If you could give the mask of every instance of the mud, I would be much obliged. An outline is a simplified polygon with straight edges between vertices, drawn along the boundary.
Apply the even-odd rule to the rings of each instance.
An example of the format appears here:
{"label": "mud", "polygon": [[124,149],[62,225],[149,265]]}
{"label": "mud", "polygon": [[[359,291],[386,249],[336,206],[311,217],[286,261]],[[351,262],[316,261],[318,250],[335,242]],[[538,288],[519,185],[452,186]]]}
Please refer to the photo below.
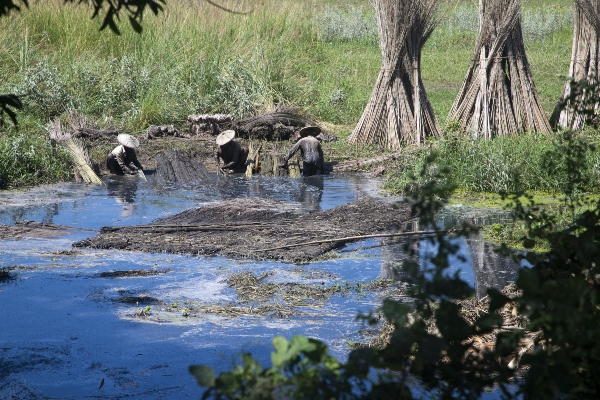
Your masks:
{"label": "mud", "polygon": [[[409,206],[392,204],[371,198],[364,198],[358,201],[325,211],[304,212],[281,209],[277,202],[257,199],[244,199],[221,202],[191,209],[170,217],[158,220],[149,224],[124,227],[103,227],[97,236],[74,243],[75,248],[111,249],[196,255],[223,255],[235,259],[245,258],[281,261],[296,263],[305,263],[326,257],[335,249],[340,248],[364,235],[386,232],[410,231],[414,228]],[[285,248],[278,247],[323,240],[344,238],[357,237],[356,239],[339,240],[329,243],[317,243]]]}
{"label": "mud", "polygon": [[113,278],[136,277],[140,277],[155,276],[161,274],[166,274],[172,271],[169,269],[165,269],[161,270],[139,270],[117,271],[113,271],[103,272],[97,275],[102,278]]}
{"label": "mud", "polygon": [[12,239],[35,238],[51,238],[65,235],[69,233],[73,230],[81,230],[76,228],[48,223],[42,223],[31,221],[17,221],[14,225],[10,226],[8,225],[0,224],[0,239]]}

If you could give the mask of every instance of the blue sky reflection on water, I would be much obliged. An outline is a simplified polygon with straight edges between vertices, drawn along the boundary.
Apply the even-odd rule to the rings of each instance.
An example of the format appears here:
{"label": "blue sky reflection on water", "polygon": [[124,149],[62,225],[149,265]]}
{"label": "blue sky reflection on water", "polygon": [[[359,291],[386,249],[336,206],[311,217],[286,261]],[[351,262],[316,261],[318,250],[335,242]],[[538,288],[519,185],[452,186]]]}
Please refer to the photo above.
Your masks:
{"label": "blue sky reflection on water", "polygon": [[[363,339],[358,332],[363,326],[355,320],[357,313],[374,310],[381,301],[381,295],[351,291],[333,297],[324,303],[300,309],[298,315],[279,317],[229,317],[216,314],[202,314],[192,317],[165,311],[167,306],[174,303],[201,306],[236,302],[235,292],[227,286],[226,279],[231,273],[250,270],[257,275],[268,271],[273,282],[293,282],[354,287],[358,283],[367,283],[388,274],[386,265],[401,253],[402,242],[386,243],[373,239],[351,245],[342,250],[338,258],[301,265],[213,257],[209,258],[106,250],[72,250],[71,243],[93,235],[102,226],[145,224],[209,202],[247,197],[267,198],[294,208],[326,210],[374,193],[377,182],[367,176],[350,175],[339,177],[327,176],[301,180],[282,178],[236,177],[199,187],[156,187],[150,175],[147,182],[112,176],[104,186],[68,184],[46,186],[23,192],[0,192],[0,223],[11,225],[20,220],[51,223],[84,229],[51,239],[0,240],[0,267],[16,267],[13,279],[0,283],[0,397],[17,398],[198,398],[201,391],[187,371],[189,364],[210,364],[218,371],[229,369],[242,353],[250,351],[261,361],[268,362],[273,336],[303,334],[325,341],[337,357],[345,358],[348,341]],[[102,273],[125,270],[150,270],[167,272],[145,277],[105,278]],[[135,313],[146,305],[121,302],[125,298],[139,298],[162,302],[150,304],[153,317],[141,318]]]}

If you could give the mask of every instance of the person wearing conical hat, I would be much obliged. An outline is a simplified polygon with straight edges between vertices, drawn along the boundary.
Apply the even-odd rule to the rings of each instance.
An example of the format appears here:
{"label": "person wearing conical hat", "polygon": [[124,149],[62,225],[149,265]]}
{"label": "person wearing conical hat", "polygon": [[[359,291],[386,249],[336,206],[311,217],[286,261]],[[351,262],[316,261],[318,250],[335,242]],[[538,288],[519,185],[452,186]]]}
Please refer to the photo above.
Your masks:
{"label": "person wearing conical hat", "polygon": [[324,173],[324,159],[320,141],[320,128],[315,126],[308,126],[302,128],[298,133],[300,138],[296,143],[289,151],[284,159],[284,162],[278,166],[286,169],[289,160],[299,149],[301,152],[303,162],[302,173],[303,176],[311,176],[316,174],[317,172]]}
{"label": "person wearing conical hat", "polygon": [[[246,169],[245,163],[246,163],[249,151],[247,147],[242,147],[237,141],[233,140],[235,136],[235,130],[226,130],[219,134],[216,139],[216,143],[218,146],[215,156],[216,166],[222,170],[228,169],[234,172],[244,172]],[[222,158],[224,165],[220,167],[220,161]]]}
{"label": "person wearing conical hat", "polygon": [[135,149],[139,147],[139,140],[132,136],[127,134],[118,134],[117,139],[120,144],[107,156],[106,165],[110,172],[117,175],[134,175],[138,173],[138,169],[143,170],[142,164],[138,161]]}

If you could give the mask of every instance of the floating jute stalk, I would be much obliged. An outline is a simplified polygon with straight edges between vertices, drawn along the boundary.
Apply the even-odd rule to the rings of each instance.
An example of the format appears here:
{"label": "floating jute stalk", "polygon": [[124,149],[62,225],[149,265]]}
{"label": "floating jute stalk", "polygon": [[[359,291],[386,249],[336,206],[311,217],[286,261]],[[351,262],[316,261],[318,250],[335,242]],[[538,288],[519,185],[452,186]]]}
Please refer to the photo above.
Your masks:
{"label": "floating jute stalk", "polygon": [[590,102],[589,96],[595,95],[584,90],[580,93],[572,93],[572,85],[586,80],[589,84],[598,83],[598,77],[600,65],[599,45],[600,17],[600,0],[575,0],[575,11],[572,53],[568,75],[568,80],[565,85],[560,99],[551,118],[551,124],[556,127],[564,129],[568,128],[578,130],[584,127],[587,117],[583,111],[589,105],[598,110],[599,102]]}
{"label": "floating jute stalk", "polygon": [[438,5],[441,0],[426,0],[417,2],[410,0],[375,0],[375,4],[382,57],[382,67],[367,105],[357,125],[349,138],[349,143],[380,144],[392,149],[397,149],[403,144],[422,144],[427,136],[439,137],[440,131],[425,91],[421,76],[421,51],[425,43],[439,22]]}
{"label": "floating jute stalk", "polygon": [[465,79],[454,102],[448,117],[449,121],[459,121],[462,131],[470,133],[475,137],[490,139],[495,136],[503,136],[532,131],[547,133],[551,132],[550,124],[542,109],[525,52],[520,19],[520,0],[479,0],[479,30],[472,59]]}

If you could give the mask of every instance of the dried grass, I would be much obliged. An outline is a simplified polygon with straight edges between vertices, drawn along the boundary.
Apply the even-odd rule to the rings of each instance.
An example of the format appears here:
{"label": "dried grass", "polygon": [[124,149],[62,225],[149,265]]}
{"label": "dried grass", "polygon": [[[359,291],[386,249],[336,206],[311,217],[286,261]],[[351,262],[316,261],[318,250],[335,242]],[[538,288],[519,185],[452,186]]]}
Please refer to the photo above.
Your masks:
{"label": "dried grass", "polygon": [[[597,82],[600,66],[600,50],[598,33],[600,29],[600,0],[575,0],[575,16],[572,52],[568,75],[574,82],[578,82],[587,80],[591,83]],[[551,118],[552,124],[564,129],[568,128],[578,130],[584,127],[587,117],[581,112],[586,108],[582,106],[590,94],[585,92],[578,96],[572,103],[565,102],[571,95],[571,82],[567,81]],[[600,103],[595,101],[594,110],[600,108]]]}
{"label": "dried grass", "polygon": [[85,119],[76,117],[72,113],[70,122],[71,128],[65,131],[59,118],[52,119],[48,125],[48,130],[50,138],[65,148],[71,157],[75,170],[82,178],[86,182],[101,185],[104,183],[93,170],[92,165],[86,145],[82,138],[75,137],[74,132],[79,128],[85,128]]}
{"label": "dried grass", "polygon": [[422,48],[439,21],[436,17],[439,0],[429,0],[420,2],[383,0],[375,1],[382,57],[382,67],[367,105],[358,123],[349,138],[349,143],[381,144],[388,148],[397,149],[403,144],[422,144],[427,136],[440,136],[440,131],[422,81],[420,61]]}
{"label": "dried grass", "polygon": [[520,21],[520,0],[497,0],[484,2],[480,0],[480,27],[469,69],[449,114],[447,121],[458,121],[463,131],[471,134],[475,137],[490,139],[495,136],[514,135],[521,132],[534,132],[551,133],[551,127],[543,111],[534,83],[530,67],[526,56]]}

